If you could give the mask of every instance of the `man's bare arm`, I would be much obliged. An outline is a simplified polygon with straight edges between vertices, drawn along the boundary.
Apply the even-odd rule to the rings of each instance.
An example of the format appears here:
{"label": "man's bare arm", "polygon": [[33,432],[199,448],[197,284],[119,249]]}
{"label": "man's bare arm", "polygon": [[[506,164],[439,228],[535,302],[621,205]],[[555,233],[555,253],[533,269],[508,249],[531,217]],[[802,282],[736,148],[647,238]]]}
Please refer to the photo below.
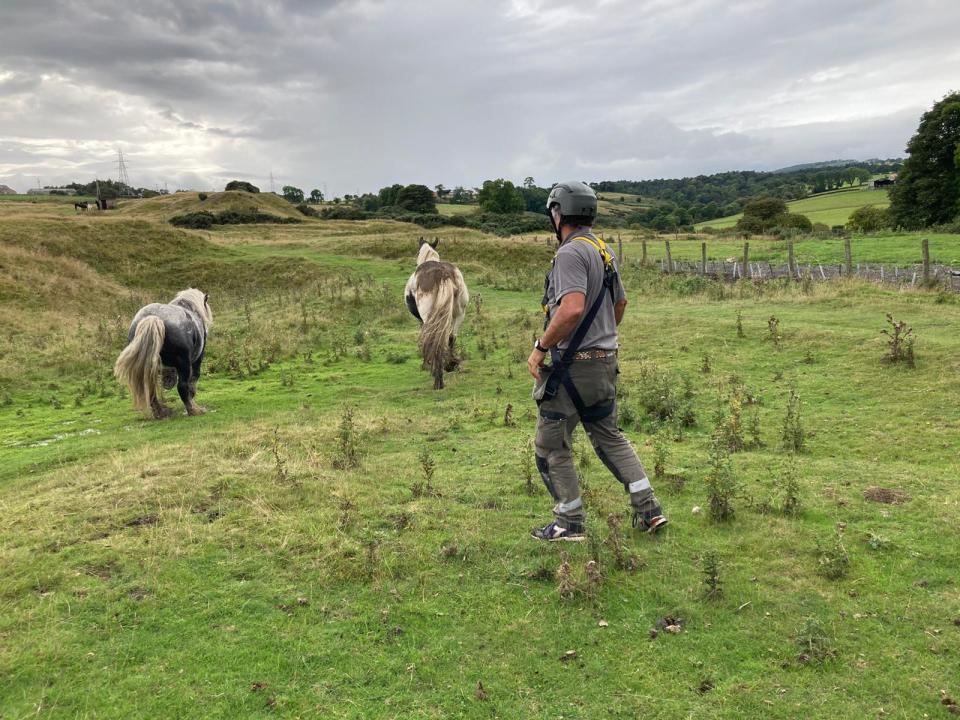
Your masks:
{"label": "man's bare arm", "polygon": [[[546,331],[540,339],[541,344],[548,349],[554,346],[570,335],[578,325],[583,315],[586,297],[584,293],[572,292],[563,296],[559,306],[555,312]],[[528,370],[534,378],[539,379],[539,368],[543,363],[546,354],[534,348],[528,359]]]}
{"label": "man's bare arm", "polygon": [[621,322],[625,313],[625,309],[628,301],[624,298],[617,302],[614,307],[615,313],[615,320],[618,327]]}
{"label": "man's bare arm", "polygon": [[563,297],[549,325],[540,340],[543,346],[549,348],[556,345],[571,335],[579,323],[584,313],[585,301],[585,293],[571,292]]}

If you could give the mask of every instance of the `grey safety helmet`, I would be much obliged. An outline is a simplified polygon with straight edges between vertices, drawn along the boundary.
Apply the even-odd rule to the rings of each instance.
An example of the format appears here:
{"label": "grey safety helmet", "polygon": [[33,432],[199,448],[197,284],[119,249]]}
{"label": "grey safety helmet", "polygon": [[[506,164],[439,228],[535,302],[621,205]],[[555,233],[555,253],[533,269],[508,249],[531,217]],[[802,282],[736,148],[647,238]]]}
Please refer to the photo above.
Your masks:
{"label": "grey safety helmet", "polygon": [[596,217],[598,204],[597,196],[591,187],[580,181],[560,182],[552,188],[547,200],[546,207],[549,212],[554,204],[558,205],[561,217],[573,216],[584,217],[592,219]]}

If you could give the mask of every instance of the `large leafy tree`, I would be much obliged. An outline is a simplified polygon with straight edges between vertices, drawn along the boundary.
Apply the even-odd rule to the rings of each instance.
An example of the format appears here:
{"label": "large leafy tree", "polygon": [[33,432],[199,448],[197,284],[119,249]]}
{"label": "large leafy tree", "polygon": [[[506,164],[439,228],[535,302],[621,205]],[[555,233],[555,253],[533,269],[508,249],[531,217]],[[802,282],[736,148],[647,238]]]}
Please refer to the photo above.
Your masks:
{"label": "large leafy tree", "polygon": [[304,194],[303,190],[294,186],[287,185],[282,188],[283,197],[293,204],[299,204],[304,202]]}
{"label": "large leafy tree", "polygon": [[479,204],[485,212],[500,214],[512,214],[522,212],[526,205],[524,198],[512,182],[502,179],[484,181],[478,196]]}
{"label": "large leafy tree", "polygon": [[397,205],[411,212],[431,214],[437,213],[436,202],[434,194],[427,186],[419,184],[412,184],[404,187],[397,193],[396,200]]}
{"label": "large leafy tree", "polygon": [[910,229],[917,229],[954,220],[960,212],[960,130],[960,92],[954,92],[944,97],[922,116],[917,132],[908,143],[906,150],[909,155],[898,176],[896,185],[891,192],[890,211],[895,224]]}

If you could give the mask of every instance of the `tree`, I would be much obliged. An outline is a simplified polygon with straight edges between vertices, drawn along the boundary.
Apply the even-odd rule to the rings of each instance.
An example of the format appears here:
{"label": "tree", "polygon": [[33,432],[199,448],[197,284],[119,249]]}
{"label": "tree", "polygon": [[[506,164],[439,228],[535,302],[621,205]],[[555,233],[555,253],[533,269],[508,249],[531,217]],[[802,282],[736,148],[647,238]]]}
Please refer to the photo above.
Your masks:
{"label": "tree", "polygon": [[533,176],[526,176],[523,181],[523,187],[529,189],[535,188],[536,186]]}
{"label": "tree", "polygon": [[851,215],[847,223],[847,228],[857,232],[866,233],[874,232],[892,227],[892,218],[889,210],[875,207],[871,205],[867,205],[856,209]]}
{"label": "tree", "polygon": [[448,189],[442,184],[437,184],[435,188],[437,198],[442,200],[452,192]]}
{"label": "tree", "polygon": [[524,198],[512,182],[502,179],[484,181],[478,196],[478,201],[485,212],[500,214],[513,214],[523,212],[525,205]]}
{"label": "tree", "polygon": [[237,190],[252,193],[259,193],[260,189],[257,187],[246,181],[233,180],[227,183],[225,187],[225,191]]}
{"label": "tree", "polygon": [[909,155],[898,175],[896,184],[890,194],[891,203],[890,210],[895,224],[908,229],[917,229],[954,220],[960,211],[960,168],[957,161],[957,153],[960,146],[960,91],[946,95],[922,116],[917,132],[908,143],[906,150]]}
{"label": "tree", "polygon": [[450,198],[450,202],[456,204],[470,204],[474,199],[473,193],[469,190],[466,189],[461,186],[457,186],[453,190]]}
{"label": "tree", "polygon": [[397,200],[399,193],[403,190],[403,186],[399,184],[395,184],[391,186],[382,188],[378,191],[378,195],[381,207],[390,207],[398,204]]}
{"label": "tree", "polygon": [[304,191],[294,186],[286,185],[282,189],[282,193],[283,197],[293,204],[299,204],[304,202]]}
{"label": "tree", "polygon": [[747,202],[743,209],[743,213],[744,217],[755,217],[762,221],[768,221],[780,215],[786,214],[788,211],[786,204],[782,199],[767,197],[753,200]]}
{"label": "tree", "polygon": [[323,193],[318,189],[312,189],[310,195],[310,202],[313,204],[318,204],[323,201]]}
{"label": "tree", "polygon": [[518,190],[524,199],[525,209],[529,212],[534,212],[547,215],[546,204],[549,194],[549,190],[535,186],[527,187],[526,185]]}
{"label": "tree", "polygon": [[411,212],[430,214],[437,214],[436,202],[433,194],[427,186],[418,184],[412,184],[404,187],[397,193],[395,204]]}

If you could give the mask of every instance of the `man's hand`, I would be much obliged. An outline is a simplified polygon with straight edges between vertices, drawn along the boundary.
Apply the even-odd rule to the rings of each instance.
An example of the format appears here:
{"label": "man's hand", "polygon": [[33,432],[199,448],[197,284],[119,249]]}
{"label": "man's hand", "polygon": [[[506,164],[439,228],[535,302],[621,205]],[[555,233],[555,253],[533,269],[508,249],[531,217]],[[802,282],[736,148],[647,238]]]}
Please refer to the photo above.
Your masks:
{"label": "man's hand", "polygon": [[539,369],[543,366],[546,353],[534,348],[528,358],[527,362],[528,370],[535,380],[539,381],[540,378]]}

